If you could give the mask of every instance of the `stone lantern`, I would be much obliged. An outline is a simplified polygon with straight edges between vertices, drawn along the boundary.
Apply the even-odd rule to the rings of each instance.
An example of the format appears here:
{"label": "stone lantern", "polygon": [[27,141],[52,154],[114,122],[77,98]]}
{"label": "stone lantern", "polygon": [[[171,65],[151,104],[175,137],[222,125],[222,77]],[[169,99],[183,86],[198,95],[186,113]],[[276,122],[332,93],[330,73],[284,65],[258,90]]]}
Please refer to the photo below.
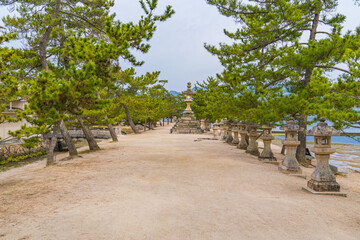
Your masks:
{"label": "stone lantern", "polygon": [[340,192],[340,185],[336,182],[336,178],[329,166],[329,162],[330,154],[336,153],[336,149],[331,148],[331,136],[339,136],[340,132],[335,129],[327,124],[325,118],[320,118],[320,122],[318,125],[307,131],[307,135],[314,136],[314,147],[309,149],[315,153],[317,163],[315,171],[312,173],[311,178],[307,185],[309,189],[305,188],[307,190],[313,193],[320,192]]}
{"label": "stone lantern", "polygon": [[226,117],[222,122],[223,123],[223,127],[221,133],[222,131],[222,134],[220,138],[221,141],[226,141],[227,137],[227,135],[228,121]]}
{"label": "stone lantern", "polygon": [[263,133],[261,137],[262,141],[263,139],[264,148],[259,157],[258,155],[259,160],[263,160],[266,162],[275,163],[277,162],[271,149],[271,143],[274,138],[272,134],[272,127],[268,125],[263,125],[262,127]]}
{"label": "stone lantern", "polygon": [[248,135],[249,137],[249,144],[247,148],[246,153],[248,153],[252,155],[259,156],[260,154],[259,150],[258,149],[258,145],[256,141],[258,137],[258,135],[257,131],[258,125],[256,124],[250,124],[248,125],[249,131]]}
{"label": "stone lantern", "polygon": [[207,119],[205,119],[205,131],[210,131],[211,127],[210,125],[210,121]]}
{"label": "stone lantern", "polygon": [[227,143],[231,144],[233,140],[232,131],[232,126],[233,122],[231,118],[230,119],[228,122],[227,131],[226,143]]}
{"label": "stone lantern", "polygon": [[236,117],[235,120],[232,125],[233,139],[231,144],[236,145],[240,144],[239,143],[239,136],[238,138],[239,128],[240,123],[237,119]]}
{"label": "stone lantern", "polygon": [[195,93],[191,88],[191,84],[190,81],[187,85],[187,90],[182,92],[186,96],[185,103],[188,105],[183,113],[182,118],[176,123],[176,127],[173,128],[172,133],[181,134],[199,134],[203,133],[203,131],[200,127],[200,125],[195,116],[194,113],[191,108],[191,103],[193,102],[192,97]]}
{"label": "stone lantern", "polygon": [[200,127],[204,132],[206,128],[205,123],[205,119],[201,119],[200,122]]}
{"label": "stone lantern", "polygon": [[217,138],[219,134],[218,135],[219,128],[218,130],[219,124],[218,122],[217,119],[213,125],[213,134],[214,138]]}
{"label": "stone lantern", "polygon": [[295,124],[295,120],[292,116],[285,125],[280,128],[281,130],[285,130],[285,140],[283,141],[283,145],[284,145],[286,150],[285,157],[282,162],[279,166],[279,171],[283,172],[284,173],[296,174],[300,174],[303,172],[302,171],[298,162],[296,158],[296,149],[299,144],[300,146],[300,142],[297,139],[298,132],[299,130],[299,125]]}
{"label": "stone lantern", "polygon": [[243,122],[240,122],[239,127],[239,132],[241,139],[240,137],[240,141],[237,147],[237,148],[245,150],[248,148],[248,144],[246,140],[246,137],[248,133],[247,127],[247,123],[245,121],[241,121]]}

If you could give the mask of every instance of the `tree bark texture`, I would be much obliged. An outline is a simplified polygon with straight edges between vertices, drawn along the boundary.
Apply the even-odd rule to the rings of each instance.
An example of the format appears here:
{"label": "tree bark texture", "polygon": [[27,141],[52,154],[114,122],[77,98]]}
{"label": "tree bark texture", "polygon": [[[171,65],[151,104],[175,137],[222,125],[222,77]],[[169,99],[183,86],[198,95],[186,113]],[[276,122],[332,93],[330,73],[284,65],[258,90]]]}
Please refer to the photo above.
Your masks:
{"label": "tree bark texture", "polygon": [[114,142],[118,142],[117,134],[116,133],[112,125],[113,124],[108,124],[108,128],[113,141]]}
{"label": "tree bark texture", "polygon": [[123,104],[122,105],[125,111],[128,121],[130,125],[130,126],[135,134],[139,134],[139,133],[134,123],[133,122],[131,115],[128,109],[127,105]]}
{"label": "tree bark texture", "polygon": [[60,126],[60,122],[55,122],[55,123],[53,127],[53,133],[51,137],[51,139],[49,143],[48,153],[47,156],[47,160],[46,164],[47,166],[54,165],[55,163],[55,148],[57,141],[57,136]]}
{"label": "tree bark texture", "polygon": [[298,140],[300,141],[300,145],[297,147],[296,156],[297,159],[300,164],[305,164],[306,162],[306,137],[307,121],[307,117],[305,116],[300,116],[299,119],[299,125],[300,129],[298,132]]}
{"label": "tree bark texture", "polygon": [[80,124],[85,136],[89,146],[90,151],[91,150],[99,150],[100,148],[97,143],[94,136],[89,128],[79,116],[77,119],[79,123]]}
{"label": "tree bark texture", "polygon": [[77,156],[78,154],[77,150],[73,141],[71,137],[63,120],[61,120],[60,125],[60,130],[63,137],[68,147],[69,155],[72,157]]}

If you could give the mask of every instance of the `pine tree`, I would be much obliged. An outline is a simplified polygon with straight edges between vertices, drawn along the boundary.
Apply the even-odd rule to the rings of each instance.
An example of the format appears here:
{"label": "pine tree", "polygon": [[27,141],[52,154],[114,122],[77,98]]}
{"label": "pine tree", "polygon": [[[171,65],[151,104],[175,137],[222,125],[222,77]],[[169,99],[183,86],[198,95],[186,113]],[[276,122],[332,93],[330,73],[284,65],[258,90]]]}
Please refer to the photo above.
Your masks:
{"label": "pine tree", "polygon": [[[224,67],[224,71],[219,78],[236,90],[237,95],[244,96],[243,100],[250,100],[255,104],[248,110],[260,119],[264,116],[267,121],[277,122],[291,115],[297,117],[302,130],[298,133],[301,144],[298,148],[297,155],[299,161],[305,161],[307,115],[318,115],[333,107],[332,103],[324,104],[323,92],[318,89],[325,85],[330,86],[332,80],[328,73],[336,70],[348,74],[352,74],[346,69],[339,68],[337,64],[343,62],[343,57],[346,53],[346,46],[353,45],[354,39],[358,38],[358,33],[341,33],[342,27],[345,17],[340,14],[334,14],[338,1],[334,0],[286,1],[259,1],[245,2],[234,0],[207,0],[208,3],[217,7],[221,14],[232,18],[241,24],[239,29],[233,33],[225,30],[225,34],[236,42],[232,45],[220,44],[219,48],[206,45],[207,50],[218,57]],[[307,36],[308,40],[304,40]]]}
{"label": "pine tree", "polygon": [[[140,2],[145,12],[145,16],[141,18],[137,24],[131,23],[124,23],[114,20],[115,14],[110,15],[109,11],[114,1],[99,0],[90,2],[58,0],[54,1],[17,1],[16,9],[20,17],[5,17],[4,21],[11,30],[19,33],[19,36],[27,41],[29,53],[19,77],[23,82],[21,92],[28,99],[29,107],[22,115],[28,118],[35,113],[37,118],[30,121],[37,124],[36,132],[47,131],[53,126],[53,135],[48,156],[48,164],[53,164],[53,155],[52,150],[56,142],[57,132],[63,121],[75,114],[87,137],[90,148],[97,149],[98,147],[81,115],[83,111],[95,106],[99,98],[98,91],[107,86],[112,79],[97,69],[105,63],[110,65],[120,57],[128,60],[135,65],[141,65],[131,53],[130,49],[134,48],[146,53],[151,46],[143,42],[150,40],[156,28],[155,23],[159,21],[164,21],[174,13],[171,7],[167,7],[163,15],[154,15],[154,11],[157,5],[157,0]],[[86,46],[89,52],[77,51],[81,45]],[[0,1],[3,6],[13,1]],[[96,54],[92,51],[99,48],[103,50]],[[83,104],[72,109],[76,102]],[[103,53],[111,51],[109,58]],[[81,94],[85,94],[84,99]]]}

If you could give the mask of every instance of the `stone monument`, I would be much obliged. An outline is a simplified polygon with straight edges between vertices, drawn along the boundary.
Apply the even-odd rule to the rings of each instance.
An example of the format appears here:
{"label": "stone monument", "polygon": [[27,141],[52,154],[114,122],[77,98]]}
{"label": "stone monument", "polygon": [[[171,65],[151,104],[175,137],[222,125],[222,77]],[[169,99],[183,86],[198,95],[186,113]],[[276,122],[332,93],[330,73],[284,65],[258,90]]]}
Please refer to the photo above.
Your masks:
{"label": "stone monument", "polygon": [[200,127],[200,125],[198,121],[197,121],[193,111],[192,110],[190,105],[193,102],[192,97],[195,93],[191,88],[191,84],[190,81],[187,85],[187,90],[182,93],[186,95],[186,99],[185,101],[187,105],[187,107],[183,113],[182,117],[175,126],[171,129],[170,133],[187,134],[199,134],[203,133],[203,131]]}

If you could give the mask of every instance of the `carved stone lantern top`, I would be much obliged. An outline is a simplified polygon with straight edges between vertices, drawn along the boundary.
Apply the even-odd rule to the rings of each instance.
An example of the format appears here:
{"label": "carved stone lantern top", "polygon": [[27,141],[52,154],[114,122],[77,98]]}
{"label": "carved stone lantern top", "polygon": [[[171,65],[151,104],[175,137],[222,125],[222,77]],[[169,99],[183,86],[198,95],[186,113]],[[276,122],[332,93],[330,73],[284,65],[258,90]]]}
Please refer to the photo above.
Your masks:
{"label": "carved stone lantern top", "polygon": [[235,120],[232,122],[233,126],[239,126],[240,124],[240,123],[236,117]]}
{"label": "carved stone lantern top", "polygon": [[213,126],[219,126],[220,125],[216,119],[215,123],[213,123]]}
{"label": "carved stone lantern top", "polygon": [[291,117],[290,117],[286,124],[280,127],[281,130],[290,131],[297,131],[295,132],[299,131],[300,127],[295,122],[295,118]]}
{"label": "carved stone lantern top", "polygon": [[262,134],[261,139],[266,140],[273,140],[274,138],[272,134],[272,129],[273,127],[269,125],[262,125],[261,127],[263,131],[263,136]]}
{"label": "carved stone lantern top", "polygon": [[235,119],[232,123],[232,128],[234,129],[231,129],[235,132],[238,132],[239,131],[239,127],[240,123],[236,117]]}
{"label": "carved stone lantern top", "polygon": [[245,121],[241,121],[239,124],[240,128],[240,132],[243,133],[247,133],[247,122]]}
{"label": "carved stone lantern top", "polygon": [[322,117],[322,118],[318,119],[321,121],[316,126],[311,129],[307,131],[307,135],[312,136],[314,136],[315,143],[314,144],[314,148],[331,148],[331,136],[340,136],[340,131],[338,131],[334,128],[330,126],[326,123],[326,119]]}
{"label": "carved stone lantern top", "polygon": [[188,82],[187,85],[187,90],[182,92],[184,93],[182,94],[189,95],[190,96],[196,94],[194,93],[196,92],[192,91],[191,86],[191,82]]}
{"label": "carved stone lantern top", "polygon": [[330,126],[326,123],[326,119],[322,117],[322,118],[318,119],[320,120],[320,123],[316,124],[318,125],[307,131],[307,135],[312,136],[340,136],[340,131],[338,131],[334,128]]}

